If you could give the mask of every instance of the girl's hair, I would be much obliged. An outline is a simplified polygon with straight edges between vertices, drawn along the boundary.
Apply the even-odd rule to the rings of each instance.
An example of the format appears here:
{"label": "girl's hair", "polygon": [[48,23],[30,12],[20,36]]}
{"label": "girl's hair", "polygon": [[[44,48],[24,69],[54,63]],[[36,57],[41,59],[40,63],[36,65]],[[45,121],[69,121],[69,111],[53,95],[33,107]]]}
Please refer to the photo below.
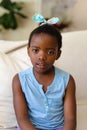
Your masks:
{"label": "girl's hair", "polygon": [[36,28],[31,32],[28,43],[28,47],[30,47],[30,43],[33,35],[43,33],[50,35],[53,37],[55,37],[57,41],[58,45],[58,47],[59,51],[62,46],[62,36],[58,29],[56,28],[52,25],[46,24],[44,24]]}

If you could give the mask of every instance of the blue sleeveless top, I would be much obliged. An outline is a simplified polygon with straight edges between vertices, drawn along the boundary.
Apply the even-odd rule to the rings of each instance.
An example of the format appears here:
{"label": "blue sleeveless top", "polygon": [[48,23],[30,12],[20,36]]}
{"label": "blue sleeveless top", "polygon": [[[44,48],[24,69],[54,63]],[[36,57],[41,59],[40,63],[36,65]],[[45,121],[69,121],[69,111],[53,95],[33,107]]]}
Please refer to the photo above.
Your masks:
{"label": "blue sleeveless top", "polygon": [[44,93],[43,89],[41,88],[43,87],[42,84],[39,84],[34,75],[33,71],[33,67],[30,68],[19,73],[19,79],[21,84],[22,90],[25,96],[27,102],[28,110],[29,119],[35,127],[36,128],[48,130],[52,130],[54,129],[63,127],[64,123],[64,105],[63,100],[65,93],[66,88],[69,81],[69,77],[70,77],[68,73],[60,69],[55,67],[55,74],[54,79],[51,85],[49,86],[48,87],[46,92]]}

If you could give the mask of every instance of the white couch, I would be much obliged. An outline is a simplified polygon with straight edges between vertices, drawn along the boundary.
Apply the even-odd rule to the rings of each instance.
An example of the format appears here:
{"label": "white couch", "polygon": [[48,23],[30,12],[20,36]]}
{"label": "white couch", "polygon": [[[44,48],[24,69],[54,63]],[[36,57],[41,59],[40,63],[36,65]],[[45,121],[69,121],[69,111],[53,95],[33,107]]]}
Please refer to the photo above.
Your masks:
{"label": "white couch", "polygon": [[[76,32],[72,32],[64,33],[62,34],[63,38],[63,42],[62,53],[61,57],[57,62],[56,60],[55,65],[71,73],[75,79],[76,83],[76,88],[77,108],[77,130],[87,130],[87,67],[87,57],[86,59],[87,53],[87,31],[78,31]],[[1,40],[0,43],[0,130],[6,130],[6,128],[10,128],[7,130],[15,130],[16,122],[16,120],[13,107],[12,94],[12,78],[14,74],[24,69],[25,69],[32,65],[31,64],[29,57],[28,58],[26,47],[27,41],[5,41]]]}

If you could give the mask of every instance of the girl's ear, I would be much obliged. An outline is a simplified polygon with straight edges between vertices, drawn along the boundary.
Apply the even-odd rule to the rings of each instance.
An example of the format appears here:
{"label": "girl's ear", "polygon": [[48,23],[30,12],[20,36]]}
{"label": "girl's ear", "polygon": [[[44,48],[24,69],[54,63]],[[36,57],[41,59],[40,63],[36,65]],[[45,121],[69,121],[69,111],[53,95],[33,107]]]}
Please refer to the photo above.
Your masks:
{"label": "girl's ear", "polygon": [[60,58],[61,54],[62,51],[60,50],[59,49],[57,55],[56,60]]}

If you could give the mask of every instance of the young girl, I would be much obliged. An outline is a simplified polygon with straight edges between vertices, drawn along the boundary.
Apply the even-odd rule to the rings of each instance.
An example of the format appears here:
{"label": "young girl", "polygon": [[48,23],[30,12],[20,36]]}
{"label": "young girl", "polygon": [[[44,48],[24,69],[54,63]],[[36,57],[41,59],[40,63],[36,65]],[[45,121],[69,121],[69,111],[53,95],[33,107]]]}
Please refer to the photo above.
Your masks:
{"label": "young girl", "polygon": [[54,66],[55,59],[56,60],[58,60],[61,54],[62,41],[62,37],[59,31],[51,25],[47,24],[43,24],[35,29],[31,32],[28,44],[27,51],[30,58],[33,66],[28,69],[23,71],[18,74],[15,75],[13,79],[13,97],[14,107],[19,127],[20,130],[76,130],[76,106],[75,87],[75,83],[73,77],[68,73]]}

